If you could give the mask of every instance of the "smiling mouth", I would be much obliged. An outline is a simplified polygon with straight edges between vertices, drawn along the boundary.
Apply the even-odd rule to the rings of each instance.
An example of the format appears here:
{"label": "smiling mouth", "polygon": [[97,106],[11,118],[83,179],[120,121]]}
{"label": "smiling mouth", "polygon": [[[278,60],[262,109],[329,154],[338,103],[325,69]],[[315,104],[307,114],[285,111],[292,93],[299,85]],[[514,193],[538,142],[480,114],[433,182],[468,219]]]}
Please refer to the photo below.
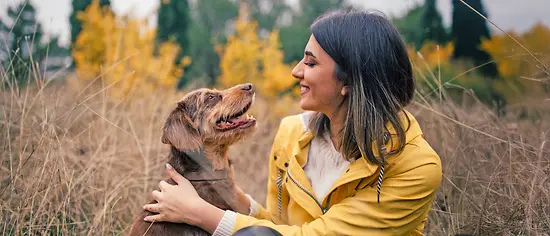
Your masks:
{"label": "smiling mouth", "polygon": [[237,129],[243,129],[248,128],[256,124],[256,119],[252,116],[244,113],[246,113],[247,112],[251,105],[251,103],[250,103],[246,105],[244,109],[239,112],[227,117],[223,117],[216,122],[215,129],[219,131],[227,131]]}
{"label": "smiling mouth", "polygon": [[303,95],[310,91],[310,88],[308,86],[300,85],[300,91],[301,95]]}

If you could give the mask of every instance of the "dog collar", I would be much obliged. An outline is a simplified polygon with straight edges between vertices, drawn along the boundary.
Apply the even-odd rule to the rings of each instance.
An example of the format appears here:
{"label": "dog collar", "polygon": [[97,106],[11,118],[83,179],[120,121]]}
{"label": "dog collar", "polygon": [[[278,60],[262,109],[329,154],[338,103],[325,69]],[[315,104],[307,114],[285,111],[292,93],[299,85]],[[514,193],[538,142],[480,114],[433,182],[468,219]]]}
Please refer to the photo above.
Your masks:
{"label": "dog collar", "polygon": [[220,170],[208,171],[209,172],[204,171],[198,172],[189,172],[184,174],[184,177],[187,179],[191,182],[205,182],[218,181],[227,180],[228,178],[228,173],[226,169],[222,169],[224,170]]}
{"label": "dog collar", "polygon": [[[217,170],[209,170],[209,168],[204,168],[207,164],[203,164],[203,167],[201,171],[193,172],[187,172],[182,175],[191,182],[211,182],[227,180],[229,178],[227,169]],[[204,156],[204,148],[199,148],[198,150],[186,151],[185,153],[198,163],[200,164],[201,161],[208,160]],[[229,166],[232,166],[232,161],[229,159]]]}

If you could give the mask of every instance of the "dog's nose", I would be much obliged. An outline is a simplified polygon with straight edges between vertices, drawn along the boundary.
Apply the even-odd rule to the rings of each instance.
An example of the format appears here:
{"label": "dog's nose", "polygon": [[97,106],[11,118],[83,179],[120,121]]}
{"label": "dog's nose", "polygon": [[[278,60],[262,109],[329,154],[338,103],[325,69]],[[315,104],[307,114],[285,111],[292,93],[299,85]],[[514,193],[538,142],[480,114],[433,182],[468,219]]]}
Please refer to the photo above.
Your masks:
{"label": "dog's nose", "polygon": [[245,84],[241,86],[241,90],[248,91],[248,92],[252,92],[253,88],[252,84],[248,83],[246,84]]}

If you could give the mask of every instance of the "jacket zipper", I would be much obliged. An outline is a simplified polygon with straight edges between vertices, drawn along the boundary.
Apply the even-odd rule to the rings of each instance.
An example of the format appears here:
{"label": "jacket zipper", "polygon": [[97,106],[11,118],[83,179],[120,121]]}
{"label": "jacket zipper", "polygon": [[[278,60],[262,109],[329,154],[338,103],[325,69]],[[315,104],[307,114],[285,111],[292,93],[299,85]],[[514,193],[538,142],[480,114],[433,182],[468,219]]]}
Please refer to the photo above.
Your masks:
{"label": "jacket zipper", "polygon": [[[328,210],[328,206],[327,208],[323,207],[321,203],[319,203],[315,197],[303,187],[294,179],[290,173],[290,171],[287,171],[288,178],[289,176],[291,180],[295,184],[303,191],[312,198],[319,207],[321,209],[322,213],[323,214],[325,214]],[[327,200],[327,207],[330,200],[330,195],[333,193],[331,192]]]}

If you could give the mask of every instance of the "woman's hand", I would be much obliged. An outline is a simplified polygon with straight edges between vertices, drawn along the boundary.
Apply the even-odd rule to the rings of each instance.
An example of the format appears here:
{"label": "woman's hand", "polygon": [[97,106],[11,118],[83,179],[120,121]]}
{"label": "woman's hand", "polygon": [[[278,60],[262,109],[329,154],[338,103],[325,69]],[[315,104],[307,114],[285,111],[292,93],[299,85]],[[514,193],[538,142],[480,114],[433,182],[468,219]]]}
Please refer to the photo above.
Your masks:
{"label": "woman's hand", "polygon": [[162,222],[185,223],[197,226],[211,233],[213,233],[224,215],[224,211],[216,207],[205,201],[199,196],[194,188],[189,181],[182,176],[168,164],[166,165],[169,176],[178,184],[173,186],[162,180],[159,184],[160,191],[155,190],[152,194],[157,203],[144,205],[143,209],[160,214],[148,216],[143,220],[150,222]]}

